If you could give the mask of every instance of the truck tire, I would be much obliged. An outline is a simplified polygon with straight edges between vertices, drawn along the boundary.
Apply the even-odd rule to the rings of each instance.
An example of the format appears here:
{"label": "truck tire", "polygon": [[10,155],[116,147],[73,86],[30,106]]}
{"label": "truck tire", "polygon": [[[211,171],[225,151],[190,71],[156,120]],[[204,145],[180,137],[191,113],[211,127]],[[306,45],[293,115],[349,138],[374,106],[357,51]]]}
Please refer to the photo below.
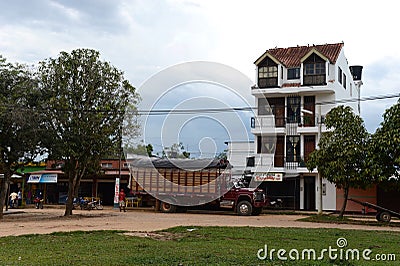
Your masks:
{"label": "truck tire", "polygon": [[177,207],[175,205],[162,201],[160,207],[161,212],[166,213],[175,213],[177,211]]}
{"label": "truck tire", "polygon": [[258,208],[253,208],[252,215],[256,216],[260,215],[262,211],[262,207],[256,207]]}
{"label": "truck tire", "polygon": [[239,202],[237,206],[237,214],[241,216],[248,216],[252,214],[253,210],[253,208],[250,202],[245,200],[240,202]]}
{"label": "truck tire", "polygon": [[390,222],[391,218],[391,214],[388,212],[384,211],[380,213],[380,221],[385,222]]}
{"label": "truck tire", "polygon": [[378,221],[382,221],[380,219],[381,212],[377,212],[376,216],[376,220]]}

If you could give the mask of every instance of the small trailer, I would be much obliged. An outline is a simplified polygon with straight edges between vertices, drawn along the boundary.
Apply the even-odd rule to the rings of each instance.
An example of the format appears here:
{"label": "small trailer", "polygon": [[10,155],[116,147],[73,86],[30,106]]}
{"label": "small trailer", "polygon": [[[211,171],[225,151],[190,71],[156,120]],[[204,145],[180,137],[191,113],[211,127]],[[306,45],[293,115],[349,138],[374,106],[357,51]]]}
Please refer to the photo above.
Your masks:
{"label": "small trailer", "polygon": [[374,204],[367,202],[363,202],[355,199],[349,198],[349,200],[359,204],[363,206],[363,207],[367,207],[373,209],[377,211],[376,218],[377,221],[388,222],[390,222],[392,216],[395,217],[400,218],[400,213],[390,210]]}

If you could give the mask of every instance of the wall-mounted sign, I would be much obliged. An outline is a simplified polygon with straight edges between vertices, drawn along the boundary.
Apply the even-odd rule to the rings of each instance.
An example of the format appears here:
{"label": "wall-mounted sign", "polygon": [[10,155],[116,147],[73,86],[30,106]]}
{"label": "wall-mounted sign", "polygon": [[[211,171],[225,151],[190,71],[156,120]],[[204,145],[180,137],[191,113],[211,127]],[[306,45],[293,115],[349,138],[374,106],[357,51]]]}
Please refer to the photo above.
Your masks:
{"label": "wall-mounted sign", "polygon": [[273,181],[283,181],[283,174],[281,173],[256,173],[254,178],[256,182]]}
{"label": "wall-mounted sign", "polygon": [[44,173],[46,174],[32,174],[30,175],[27,183],[57,183],[57,174],[48,174]]}

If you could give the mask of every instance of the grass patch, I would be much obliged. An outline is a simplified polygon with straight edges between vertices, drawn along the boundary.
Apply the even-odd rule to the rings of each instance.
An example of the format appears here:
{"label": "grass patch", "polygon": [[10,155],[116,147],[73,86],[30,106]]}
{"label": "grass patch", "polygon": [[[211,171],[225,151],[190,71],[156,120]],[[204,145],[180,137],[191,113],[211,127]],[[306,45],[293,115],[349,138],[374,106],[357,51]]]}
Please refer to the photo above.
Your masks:
{"label": "grass patch", "polygon": [[365,220],[353,219],[350,217],[343,216],[345,217],[340,218],[336,215],[312,215],[307,217],[298,219],[298,221],[314,222],[321,223],[325,223],[346,224],[364,225],[375,226],[385,226],[396,227],[400,227],[400,223],[396,222],[381,222],[373,220]]}
{"label": "grass patch", "polygon": [[[268,250],[275,249],[284,249],[288,252],[292,249],[315,249],[319,257],[321,249],[337,248],[336,242],[338,238],[346,238],[348,244],[347,248],[363,250],[367,248],[372,250],[371,258],[377,254],[395,254],[396,258],[400,260],[399,248],[400,242],[400,233],[396,232],[347,230],[333,229],[275,228],[231,227],[177,227],[166,230],[149,233],[136,233],[117,231],[104,231],[57,233],[45,235],[31,235],[0,238],[0,265],[167,265],[378,265],[376,261],[354,260],[346,261],[337,259],[332,261],[326,253],[323,260],[283,261],[279,261],[275,250],[274,256],[275,260],[258,260],[257,255],[258,250],[268,244]],[[386,261],[383,265],[399,265],[394,261]]]}

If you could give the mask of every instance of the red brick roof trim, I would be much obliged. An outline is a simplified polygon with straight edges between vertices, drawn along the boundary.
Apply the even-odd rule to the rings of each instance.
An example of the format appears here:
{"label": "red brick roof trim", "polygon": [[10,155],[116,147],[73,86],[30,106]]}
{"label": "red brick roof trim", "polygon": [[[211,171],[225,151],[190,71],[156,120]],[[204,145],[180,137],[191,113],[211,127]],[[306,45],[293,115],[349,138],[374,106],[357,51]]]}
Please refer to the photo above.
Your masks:
{"label": "red brick roof trim", "polygon": [[301,83],[284,83],[283,85],[282,83],[282,88],[287,87],[300,87]]}

